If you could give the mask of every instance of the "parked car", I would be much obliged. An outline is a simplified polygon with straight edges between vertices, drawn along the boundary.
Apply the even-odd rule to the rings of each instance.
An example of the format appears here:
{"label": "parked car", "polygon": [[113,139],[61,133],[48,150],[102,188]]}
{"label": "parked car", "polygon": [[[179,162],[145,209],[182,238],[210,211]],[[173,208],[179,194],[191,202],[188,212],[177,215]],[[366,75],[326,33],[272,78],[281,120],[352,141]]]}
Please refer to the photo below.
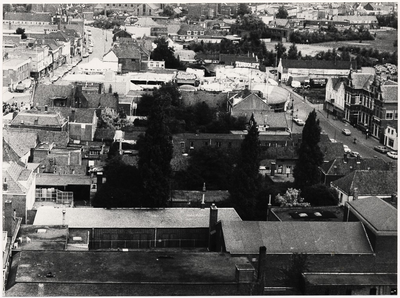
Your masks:
{"label": "parked car", "polygon": [[344,128],[343,130],[342,128],[342,133],[347,136],[350,136],[351,135],[351,131],[348,129]]}
{"label": "parked car", "polygon": [[352,151],[351,153],[350,151],[350,155],[354,157],[358,157],[361,158],[362,157],[358,152],[354,151]]}
{"label": "parked car", "polygon": [[389,151],[391,152],[387,152],[387,154],[390,158],[395,159],[397,159],[397,152],[395,151]]}
{"label": "parked car", "polygon": [[344,144],[343,146],[345,154],[346,153],[351,153],[351,149],[346,145]]}
{"label": "parked car", "polygon": [[301,119],[297,118],[293,118],[293,120],[296,124],[300,126],[304,126],[305,124],[305,122]]}
{"label": "parked car", "polygon": [[390,151],[389,148],[388,148],[384,146],[376,146],[375,145],[374,150],[379,152],[382,153],[386,153]]}

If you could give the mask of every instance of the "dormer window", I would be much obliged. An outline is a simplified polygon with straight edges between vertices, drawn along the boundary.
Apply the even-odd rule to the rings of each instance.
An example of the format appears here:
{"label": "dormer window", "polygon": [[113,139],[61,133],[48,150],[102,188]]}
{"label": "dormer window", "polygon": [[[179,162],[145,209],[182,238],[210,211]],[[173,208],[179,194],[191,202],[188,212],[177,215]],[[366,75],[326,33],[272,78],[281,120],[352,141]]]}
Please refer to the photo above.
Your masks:
{"label": "dormer window", "polygon": [[191,35],[191,31],[187,31],[187,35]]}
{"label": "dormer window", "polygon": [[198,31],[193,31],[193,35],[198,35]]}
{"label": "dormer window", "polygon": [[200,31],[200,35],[204,35],[204,31]]}

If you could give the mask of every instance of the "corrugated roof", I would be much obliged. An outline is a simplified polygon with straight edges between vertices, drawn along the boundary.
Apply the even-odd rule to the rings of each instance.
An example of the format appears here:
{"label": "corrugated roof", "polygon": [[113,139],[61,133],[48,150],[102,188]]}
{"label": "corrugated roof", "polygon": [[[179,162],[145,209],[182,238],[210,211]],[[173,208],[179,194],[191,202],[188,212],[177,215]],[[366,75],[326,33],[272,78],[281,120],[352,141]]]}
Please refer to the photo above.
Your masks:
{"label": "corrugated roof", "polygon": [[267,247],[267,254],[289,254],[296,253],[319,254],[354,254],[373,253],[361,223],[357,222],[255,222],[227,222],[223,221],[222,223],[226,249],[230,254],[258,254],[260,245]]}
{"label": "corrugated roof", "polygon": [[356,210],[362,217],[378,231],[397,231],[397,209],[388,203],[383,200],[376,197],[369,197],[361,200],[357,200],[348,202],[352,209]]}
{"label": "corrugated roof", "polygon": [[[67,208],[65,216],[65,224],[72,228],[207,228],[209,225],[209,220],[210,210],[198,208],[176,208],[154,209],[111,209],[89,208]],[[62,209],[47,207],[42,207],[37,210],[34,225],[58,225],[62,224]],[[218,219],[230,221],[242,221],[234,208],[218,208]]]}
{"label": "corrugated roof", "polygon": [[368,170],[356,170],[339,179],[332,182],[332,185],[339,188],[345,193],[349,195],[354,195],[354,188],[358,188],[358,196],[379,196],[386,195],[390,196],[394,193],[397,193],[397,172],[388,171]]}

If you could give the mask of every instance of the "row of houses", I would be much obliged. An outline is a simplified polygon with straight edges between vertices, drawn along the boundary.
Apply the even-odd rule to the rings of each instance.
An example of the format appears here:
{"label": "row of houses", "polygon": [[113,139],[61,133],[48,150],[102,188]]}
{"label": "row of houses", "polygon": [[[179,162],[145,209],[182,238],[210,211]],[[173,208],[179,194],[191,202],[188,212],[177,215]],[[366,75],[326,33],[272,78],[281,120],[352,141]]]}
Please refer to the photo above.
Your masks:
{"label": "row of houses", "polygon": [[398,83],[391,80],[381,81],[375,74],[365,73],[351,72],[347,77],[337,77],[329,78],[327,83],[324,110],[335,117],[342,119],[359,128],[365,133],[378,139],[384,145],[394,150],[397,150],[398,89]]}

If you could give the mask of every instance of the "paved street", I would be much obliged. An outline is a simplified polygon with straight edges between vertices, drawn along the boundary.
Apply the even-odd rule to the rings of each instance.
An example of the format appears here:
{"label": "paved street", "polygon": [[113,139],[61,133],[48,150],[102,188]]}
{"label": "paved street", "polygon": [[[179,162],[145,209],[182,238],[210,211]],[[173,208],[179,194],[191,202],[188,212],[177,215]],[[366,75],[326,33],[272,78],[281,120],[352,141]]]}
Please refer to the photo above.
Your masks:
{"label": "paved street", "polygon": [[102,60],[103,55],[108,52],[111,47],[112,41],[112,31],[110,30],[104,30],[99,28],[91,27],[84,27],[91,31],[90,41],[91,40],[93,44],[93,53],[88,56],[90,57],[86,58],[83,58],[83,63],[86,63],[95,58]]}
{"label": "paved street", "polygon": [[[302,96],[292,91],[290,87],[281,85],[290,92],[293,100],[294,108],[294,115],[305,121],[310,113],[314,108],[317,112],[317,116],[320,121],[320,125],[323,131],[329,135],[329,138],[335,139],[339,142],[348,145],[351,150],[358,152],[365,158],[371,158],[375,157],[380,158],[386,161],[392,161],[397,167],[397,161],[390,158],[385,154],[380,153],[374,150],[373,147],[381,144],[374,138],[370,137],[366,140],[365,134],[353,127],[348,123],[338,120],[333,119],[331,115],[328,117],[326,112],[323,109],[323,104],[312,104],[309,102],[304,100]],[[351,136],[346,136],[341,132],[343,128],[348,128],[352,132]],[[302,132],[302,126],[293,125],[293,132]],[[356,144],[352,143],[355,137],[357,140]],[[291,116],[287,118],[291,120]]]}

